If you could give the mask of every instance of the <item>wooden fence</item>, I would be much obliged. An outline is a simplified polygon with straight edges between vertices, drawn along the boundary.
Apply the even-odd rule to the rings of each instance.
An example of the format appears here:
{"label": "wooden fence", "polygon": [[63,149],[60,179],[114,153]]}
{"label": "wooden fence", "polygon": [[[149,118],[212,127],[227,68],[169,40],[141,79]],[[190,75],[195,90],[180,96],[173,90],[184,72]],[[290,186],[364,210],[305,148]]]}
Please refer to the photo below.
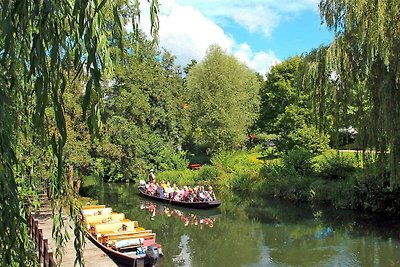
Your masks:
{"label": "wooden fence", "polygon": [[52,250],[49,245],[48,240],[46,237],[45,239],[43,235],[43,231],[39,226],[39,220],[37,219],[31,214],[29,217],[29,232],[30,236],[36,243],[38,251],[39,266],[50,267],[57,266],[56,262],[54,258]]}

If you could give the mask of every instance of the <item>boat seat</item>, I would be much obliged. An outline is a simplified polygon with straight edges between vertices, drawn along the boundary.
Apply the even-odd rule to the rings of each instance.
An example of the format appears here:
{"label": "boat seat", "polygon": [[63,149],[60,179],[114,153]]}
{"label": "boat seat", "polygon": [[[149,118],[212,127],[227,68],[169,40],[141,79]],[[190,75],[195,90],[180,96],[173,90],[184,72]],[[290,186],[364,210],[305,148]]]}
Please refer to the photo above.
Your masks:
{"label": "boat seat", "polygon": [[142,246],[144,242],[144,238],[129,238],[131,239],[119,240],[115,241],[113,245],[111,246],[115,249],[119,249],[123,248],[130,247]]}
{"label": "boat seat", "polygon": [[157,244],[156,243],[155,240],[155,236],[151,238],[141,238],[136,237],[128,239],[109,242],[109,244],[113,249],[120,250],[130,249],[140,247],[146,247]]}
{"label": "boat seat", "polygon": [[94,227],[95,226],[99,224],[106,224],[110,223],[123,222],[130,222],[132,221],[128,219],[124,219],[120,221],[119,220],[113,221],[105,222],[91,223],[90,225]]}
{"label": "boat seat", "polygon": [[109,237],[113,239],[114,239],[119,236],[128,235],[133,235],[143,233],[152,233],[152,230],[146,230],[143,228],[136,228],[136,229],[132,231],[114,232],[116,231],[103,232],[99,233],[98,236]]}
{"label": "boat seat", "polygon": [[93,208],[91,209],[86,209],[82,210],[82,214],[85,216],[102,215],[107,215],[112,213],[112,208]]}
{"label": "boat seat", "polygon": [[106,205],[91,205],[87,206],[83,206],[82,209],[82,210],[97,209],[102,209],[106,208]]}
{"label": "boat seat", "polygon": [[[156,234],[151,232],[140,232],[136,233],[129,233],[117,235],[104,235],[102,236],[107,238],[107,240],[122,240],[134,238],[143,238],[148,239],[153,238],[155,239]],[[149,231],[151,231],[150,229]]]}
{"label": "boat seat", "polygon": [[[105,232],[118,232],[135,231],[135,228],[139,228],[137,227],[139,226],[137,221],[129,221],[125,222],[115,222],[105,223],[101,223],[94,225],[94,231],[99,234],[101,234]],[[121,229],[125,227],[125,231]]]}
{"label": "boat seat", "polygon": [[123,213],[116,213],[114,214],[108,214],[98,215],[86,216],[84,219],[85,224],[92,224],[90,225],[101,223],[111,222],[115,222],[124,221],[125,217],[125,214]]}

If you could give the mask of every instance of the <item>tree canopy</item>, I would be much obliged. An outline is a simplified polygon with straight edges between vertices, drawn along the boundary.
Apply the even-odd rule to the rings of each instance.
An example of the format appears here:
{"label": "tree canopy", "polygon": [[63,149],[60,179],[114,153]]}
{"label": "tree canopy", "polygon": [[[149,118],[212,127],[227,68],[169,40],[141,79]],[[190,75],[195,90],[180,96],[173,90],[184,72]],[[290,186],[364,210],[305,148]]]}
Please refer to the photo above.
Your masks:
{"label": "tree canopy", "polygon": [[255,73],[246,66],[238,61],[235,57],[227,54],[219,47],[214,45],[209,48],[203,61],[195,65],[190,71],[187,78],[187,98],[189,106],[188,112],[193,129],[193,139],[196,144],[203,147],[209,152],[215,152],[222,149],[231,149],[241,144],[245,139],[247,130],[254,122],[257,116],[259,102],[258,93],[260,84]]}
{"label": "tree canopy", "polygon": [[[109,82],[105,84],[104,92],[104,111],[102,115],[103,126],[101,138],[95,147],[95,156],[97,163],[97,169],[103,178],[110,181],[124,180],[131,181],[145,175],[151,167],[159,171],[168,169],[183,168],[187,166],[182,154],[175,149],[179,144],[176,136],[184,137],[188,122],[183,110],[184,99],[183,94],[183,82],[180,68],[175,66],[175,57],[166,51],[161,52],[154,48],[143,34],[136,42],[139,42],[138,49],[135,53],[126,55],[124,59],[116,65],[114,74]],[[124,46],[129,50],[129,45]]]}

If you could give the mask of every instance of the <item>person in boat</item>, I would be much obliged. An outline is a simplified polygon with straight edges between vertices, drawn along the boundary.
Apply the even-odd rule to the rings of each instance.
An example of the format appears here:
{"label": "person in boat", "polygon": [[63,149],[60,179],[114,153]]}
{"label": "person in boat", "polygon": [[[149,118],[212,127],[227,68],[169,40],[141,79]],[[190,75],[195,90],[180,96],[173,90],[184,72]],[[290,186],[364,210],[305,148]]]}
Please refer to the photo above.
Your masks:
{"label": "person in boat", "polygon": [[189,190],[186,201],[191,202],[193,202],[195,198],[195,195],[193,189],[189,187]]}
{"label": "person in boat", "polygon": [[189,190],[187,186],[184,186],[181,194],[181,201],[187,201],[188,196],[189,194]]}
{"label": "person in boat", "polygon": [[199,186],[195,186],[193,189],[193,193],[194,197],[193,198],[193,202],[198,202],[199,200],[198,198]]}
{"label": "person in boat", "polygon": [[200,186],[198,191],[197,193],[197,197],[198,201],[205,202],[203,201],[207,201],[206,195],[205,193],[204,186]]}
{"label": "person in boat", "polygon": [[173,191],[172,187],[171,187],[169,182],[168,181],[165,185],[165,187],[163,187],[164,189],[165,196],[170,199],[172,198],[172,195]]}
{"label": "person in boat", "polygon": [[207,193],[208,197],[208,200],[211,201],[215,201],[216,199],[215,193],[214,192],[212,186],[209,186],[208,189]]}
{"label": "person in boat", "polygon": [[155,195],[156,191],[156,187],[154,183],[149,183],[149,187],[147,189],[147,193],[151,195]]}
{"label": "person in boat", "polygon": [[165,198],[164,189],[161,184],[156,184],[157,186],[157,195],[160,197]]}
{"label": "person in boat", "polygon": [[154,169],[150,169],[149,173],[148,174],[148,178],[150,183],[154,183],[155,182],[155,178]]}
{"label": "person in boat", "polygon": [[146,188],[146,181],[142,179],[139,181],[139,187],[142,188]]}

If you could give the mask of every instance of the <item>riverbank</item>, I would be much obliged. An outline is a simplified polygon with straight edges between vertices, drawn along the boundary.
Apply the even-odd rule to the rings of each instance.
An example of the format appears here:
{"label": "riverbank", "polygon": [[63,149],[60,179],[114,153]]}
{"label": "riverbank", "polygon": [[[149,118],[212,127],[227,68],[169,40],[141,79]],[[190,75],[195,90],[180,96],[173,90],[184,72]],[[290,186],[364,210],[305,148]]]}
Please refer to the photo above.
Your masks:
{"label": "riverbank", "polygon": [[[299,202],[321,203],[331,205],[338,209],[349,209],[380,214],[387,216],[400,216],[400,189],[390,189],[388,180],[384,178],[377,178],[374,164],[363,162],[361,153],[351,150],[329,150],[320,155],[316,156],[301,150],[295,150],[285,154],[279,154],[256,147],[250,150],[246,150],[223,152],[209,159],[209,163],[204,165],[198,170],[174,170],[155,173],[158,181],[164,180],[181,185],[192,185],[197,184],[212,185],[218,188],[222,193],[227,192],[245,193],[257,196],[271,197]],[[94,178],[82,188],[81,193],[84,196],[96,195],[96,179]]]}
{"label": "riverbank", "polygon": [[280,155],[262,152],[258,147],[248,151],[225,152],[211,158],[209,165],[203,166],[200,170],[166,171],[157,174],[157,180],[165,180],[179,184],[191,184],[200,183],[217,185],[220,190],[234,191],[267,196],[295,201],[305,201],[313,203],[325,203],[341,209],[350,209],[395,216],[400,216],[400,189],[393,189],[389,187],[388,181],[383,178],[375,178],[374,173],[375,164],[369,163],[367,167],[358,151],[334,150],[329,150],[318,156],[314,156],[307,152],[299,150]]}

